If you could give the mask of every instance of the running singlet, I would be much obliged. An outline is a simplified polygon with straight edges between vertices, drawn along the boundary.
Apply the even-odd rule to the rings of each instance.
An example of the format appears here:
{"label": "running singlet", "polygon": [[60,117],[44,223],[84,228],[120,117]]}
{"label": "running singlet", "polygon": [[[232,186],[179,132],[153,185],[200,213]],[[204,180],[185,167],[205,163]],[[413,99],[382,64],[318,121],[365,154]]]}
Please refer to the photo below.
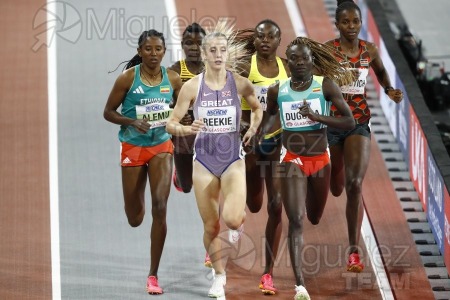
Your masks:
{"label": "running singlet", "polygon": [[[260,74],[257,67],[257,63],[256,54],[254,54],[251,59],[251,65],[249,74],[248,78],[252,83],[254,87],[257,98],[261,104],[263,111],[266,111],[267,107],[267,91],[269,86],[277,81],[283,80],[288,78],[288,77],[281,59],[277,56],[276,59],[277,63],[279,72],[277,76],[273,78],[267,78]],[[241,106],[243,110],[250,110],[250,107],[243,97]]]}
{"label": "running singlet", "polygon": [[183,83],[184,82],[185,82],[192,78],[196,76],[196,75],[190,72],[187,67],[186,62],[184,59],[182,60],[180,60],[180,77]]}
{"label": "running singlet", "polygon": [[291,80],[289,79],[281,81],[279,86],[278,99],[277,100],[280,112],[280,117],[283,129],[283,130],[294,131],[308,131],[320,129],[326,127],[326,125],[322,123],[310,120],[310,119],[301,115],[299,109],[303,104],[305,99],[307,103],[316,114],[324,115],[328,116],[330,113],[331,102],[326,100],[323,94],[322,87],[323,77],[314,75],[310,86],[307,90],[299,92],[291,89],[290,84]]}
{"label": "running singlet", "polygon": [[[196,135],[188,135],[186,136],[172,136],[172,140],[174,145],[174,149],[175,153],[186,154],[193,154],[193,145]],[[183,83],[196,76],[195,74],[191,73],[187,67],[185,59],[180,60],[180,77]],[[193,116],[192,105],[188,110],[189,115]]]}
{"label": "running singlet", "polygon": [[143,83],[140,78],[140,65],[135,65],[135,74],[133,83],[122,104],[121,114],[132,119],[145,119],[151,124],[151,128],[145,133],[138,132],[132,125],[126,126],[122,125],[119,134],[119,141],[138,146],[152,146],[160,144],[170,139],[170,135],[166,131],[166,123],[172,111],[169,107],[172,97],[173,89],[168,78],[167,72],[165,68],[161,66],[162,80],[160,84],[156,86],[149,86]]}
{"label": "running singlet", "polygon": [[[371,116],[369,108],[366,99],[366,84],[371,60],[369,52],[365,41],[359,39],[359,46],[360,52],[358,56],[353,58],[350,58],[344,55],[351,66],[351,70],[357,71],[359,75],[357,80],[351,85],[341,87],[341,89],[343,96],[350,108],[357,125],[368,121]],[[339,39],[334,39],[334,46],[337,52],[343,54]],[[331,115],[334,116],[341,116],[340,115],[334,105],[331,108]],[[335,57],[340,61],[343,60],[337,57]]]}
{"label": "running singlet", "polygon": [[194,159],[199,162],[215,176],[220,177],[227,168],[236,160],[244,158],[239,131],[241,115],[240,100],[232,72],[227,71],[227,78],[225,86],[220,90],[212,90],[204,83],[204,73],[201,74],[199,80],[199,89],[196,101],[193,106],[195,119],[200,119],[205,123],[205,127],[203,131],[198,133],[194,145]]}

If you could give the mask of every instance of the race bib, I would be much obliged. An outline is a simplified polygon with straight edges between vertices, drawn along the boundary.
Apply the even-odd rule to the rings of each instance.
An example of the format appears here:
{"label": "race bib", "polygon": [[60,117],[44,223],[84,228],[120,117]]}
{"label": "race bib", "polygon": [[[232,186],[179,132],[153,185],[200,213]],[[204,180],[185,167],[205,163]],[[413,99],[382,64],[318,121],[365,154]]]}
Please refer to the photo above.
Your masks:
{"label": "race bib", "polygon": [[[298,100],[300,101],[284,102],[282,104],[282,115],[286,129],[293,128],[298,128],[310,126],[314,126],[320,122],[310,120],[308,117],[300,115],[299,109],[303,104],[303,100]],[[310,99],[306,101],[312,110],[317,114],[322,115],[322,108],[320,104],[320,98],[316,98],[314,99]]]}
{"label": "race bib", "polygon": [[353,71],[358,72],[358,79],[350,85],[344,86],[341,87],[341,89],[342,93],[349,94],[364,94],[365,88],[366,86],[369,69],[365,68],[353,68],[349,70]]}
{"label": "race bib", "polygon": [[235,132],[237,131],[236,124],[236,106],[225,106],[223,107],[210,108],[204,107],[198,107],[198,113],[199,117],[205,124],[204,132],[211,133],[222,133]]}
{"label": "race bib", "polygon": [[163,103],[153,103],[155,104],[139,105],[136,106],[136,113],[137,119],[144,119],[150,124],[150,128],[153,128],[166,126],[167,121],[171,114],[173,110],[169,106],[169,104]]}
{"label": "race bib", "polygon": [[263,111],[266,111],[267,109],[267,95],[268,87],[254,85],[254,88],[256,96],[262,107]]}

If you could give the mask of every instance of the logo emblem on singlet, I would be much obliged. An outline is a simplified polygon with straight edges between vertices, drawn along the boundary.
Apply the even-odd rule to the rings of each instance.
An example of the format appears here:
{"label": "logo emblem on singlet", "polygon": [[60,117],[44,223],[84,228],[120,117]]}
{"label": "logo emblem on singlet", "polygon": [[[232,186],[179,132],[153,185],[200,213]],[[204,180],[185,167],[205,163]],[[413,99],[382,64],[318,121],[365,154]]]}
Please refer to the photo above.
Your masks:
{"label": "logo emblem on singlet", "polygon": [[131,93],[138,94],[144,94],[144,91],[142,87],[140,86],[139,86]]}
{"label": "logo emblem on singlet", "polygon": [[256,84],[264,82],[262,81],[258,81],[252,80],[252,84]]}

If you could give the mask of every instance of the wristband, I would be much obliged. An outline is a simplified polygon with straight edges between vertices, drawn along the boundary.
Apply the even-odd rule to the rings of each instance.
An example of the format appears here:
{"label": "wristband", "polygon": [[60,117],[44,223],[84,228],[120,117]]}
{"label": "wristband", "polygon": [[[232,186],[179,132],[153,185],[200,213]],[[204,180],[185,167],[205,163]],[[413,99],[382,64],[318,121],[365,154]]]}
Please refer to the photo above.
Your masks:
{"label": "wristband", "polygon": [[392,86],[388,86],[384,88],[384,91],[387,96],[389,90],[393,90],[394,88]]}

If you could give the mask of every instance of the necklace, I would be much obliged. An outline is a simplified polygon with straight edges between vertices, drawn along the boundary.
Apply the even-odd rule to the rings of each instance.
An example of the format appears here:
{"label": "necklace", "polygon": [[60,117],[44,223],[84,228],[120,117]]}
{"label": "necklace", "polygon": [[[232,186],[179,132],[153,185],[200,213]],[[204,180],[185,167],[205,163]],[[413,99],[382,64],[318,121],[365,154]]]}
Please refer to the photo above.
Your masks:
{"label": "necklace", "polygon": [[[144,75],[145,80],[147,80],[150,85],[153,86],[158,84],[159,82],[158,83],[159,77],[160,72],[161,74],[161,68],[159,68],[159,71],[155,75],[151,74],[147,71],[145,69],[142,64],[141,66],[141,74]],[[151,80],[146,76],[148,75],[153,79]],[[156,84],[153,83],[156,82]],[[158,79],[157,77],[158,75]]]}
{"label": "necklace", "polygon": [[293,88],[294,86],[296,90],[297,89],[301,88],[305,86],[310,82],[312,81],[313,77],[312,75],[308,80],[304,81],[293,81],[291,78],[291,83],[293,84]]}

